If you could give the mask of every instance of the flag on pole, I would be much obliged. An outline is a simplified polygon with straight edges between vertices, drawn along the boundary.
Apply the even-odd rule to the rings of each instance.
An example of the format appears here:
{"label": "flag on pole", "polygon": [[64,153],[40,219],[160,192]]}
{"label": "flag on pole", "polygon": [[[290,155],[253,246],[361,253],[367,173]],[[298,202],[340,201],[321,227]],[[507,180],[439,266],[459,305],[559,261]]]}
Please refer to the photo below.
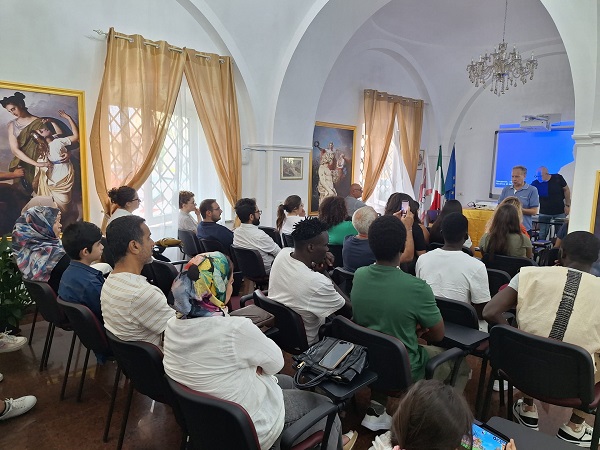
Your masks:
{"label": "flag on pole", "polygon": [[445,191],[443,172],[442,165],[442,150],[440,144],[437,163],[434,181],[433,190],[433,195],[430,210],[440,210],[442,206],[442,196],[444,195]]}
{"label": "flag on pole", "polygon": [[422,180],[419,189],[419,194],[420,212],[419,217],[422,223],[424,223],[427,209],[426,203],[428,198],[432,192],[430,179],[428,170],[427,169],[427,156],[425,151],[423,156],[422,167]]}
{"label": "flag on pole", "polygon": [[455,199],[456,197],[456,170],[455,149],[454,145],[451,156],[446,175],[445,188],[445,196],[446,200]]}

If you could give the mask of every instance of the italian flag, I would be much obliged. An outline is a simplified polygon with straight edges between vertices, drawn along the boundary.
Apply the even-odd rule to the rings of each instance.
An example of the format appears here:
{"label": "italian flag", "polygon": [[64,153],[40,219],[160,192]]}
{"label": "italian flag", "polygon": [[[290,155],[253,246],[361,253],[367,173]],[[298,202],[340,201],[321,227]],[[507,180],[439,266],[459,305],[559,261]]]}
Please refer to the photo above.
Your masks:
{"label": "italian flag", "polygon": [[442,168],[442,149],[440,144],[434,181],[433,190],[432,201],[431,205],[430,210],[441,210],[442,204],[442,197],[445,192],[445,186],[443,173]]}

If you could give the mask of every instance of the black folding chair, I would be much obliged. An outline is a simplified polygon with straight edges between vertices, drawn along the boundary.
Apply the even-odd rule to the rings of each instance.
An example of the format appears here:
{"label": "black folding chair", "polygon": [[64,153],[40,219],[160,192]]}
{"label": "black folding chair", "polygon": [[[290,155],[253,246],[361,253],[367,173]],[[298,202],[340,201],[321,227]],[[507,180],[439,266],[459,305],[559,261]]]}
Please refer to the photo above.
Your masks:
{"label": "black folding chair", "polygon": [[272,238],[272,239],[280,248],[283,247],[281,236],[279,232],[276,228],[270,227],[259,226],[258,228],[260,229]]}

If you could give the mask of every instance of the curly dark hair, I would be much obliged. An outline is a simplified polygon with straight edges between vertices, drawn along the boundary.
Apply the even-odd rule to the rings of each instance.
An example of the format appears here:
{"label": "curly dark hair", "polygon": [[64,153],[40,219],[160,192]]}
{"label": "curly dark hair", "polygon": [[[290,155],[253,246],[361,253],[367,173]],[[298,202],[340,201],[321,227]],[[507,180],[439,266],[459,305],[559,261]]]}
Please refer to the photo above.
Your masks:
{"label": "curly dark hair", "polygon": [[132,202],[136,196],[137,192],[134,188],[127,186],[121,186],[117,188],[113,188],[108,191],[108,196],[113,204],[117,204],[119,207],[124,208],[128,202]]}
{"label": "curly dark hair", "polygon": [[414,223],[420,224],[421,222],[418,216],[419,203],[414,200],[411,196],[405,193],[401,193],[395,192],[389,197],[384,210],[384,215],[392,215],[397,212],[401,210],[402,202],[407,200],[409,203],[409,207],[414,217]]}
{"label": "curly dark hair", "polygon": [[294,243],[302,242],[311,240],[317,237],[322,233],[328,229],[325,223],[316,217],[309,217],[301,221],[296,224],[293,231],[291,235],[294,239]]}
{"label": "curly dark hair", "polygon": [[326,197],[319,205],[319,218],[327,227],[329,229],[336,225],[340,224],[348,218],[348,213],[346,203],[344,197],[335,196]]}
{"label": "curly dark hair", "polygon": [[1,100],[0,101],[0,105],[5,108],[6,108],[7,105],[12,104],[19,107],[23,109],[27,109],[25,103],[24,98],[25,100],[25,95],[20,92],[16,92],[12,95],[7,97],[5,97]]}
{"label": "curly dark hair", "polygon": [[445,217],[452,213],[462,213],[462,205],[459,200],[451,199],[446,201],[439,215],[433,224],[430,229],[430,242],[435,242],[444,243],[444,237],[441,232],[442,224]]}
{"label": "curly dark hair", "polygon": [[391,261],[397,256],[403,252],[405,247],[407,233],[404,225],[397,217],[390,215],[385,215],[375,219],[369,228],[368,233],[368,239],[369,245],[376,259],[380,261]]}

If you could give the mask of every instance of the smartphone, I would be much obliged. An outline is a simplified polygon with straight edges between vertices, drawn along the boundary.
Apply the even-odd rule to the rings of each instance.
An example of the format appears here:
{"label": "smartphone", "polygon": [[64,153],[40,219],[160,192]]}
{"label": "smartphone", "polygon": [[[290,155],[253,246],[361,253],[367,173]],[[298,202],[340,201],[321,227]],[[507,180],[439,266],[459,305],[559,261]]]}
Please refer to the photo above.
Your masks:
{"label": "smartphone", "polygon": [[508,438],[490,427],[484,424],[473,422],[472,429],[473,440],[472,447],[470,446],[466,437],[462,441],[461,446],[466,449],[495,450],[500,449],[505,450],[509,440]]}
{"label": "smartphone", "polygon": [[408,212],[409,208],[409,201],[402,201],[401,209],[404,213]]}
{"label": "smartphone", "polygon": [[322,359],[319,363],[320,366],[325,368],[331,370],[337,367],[340,363],[354,348],[354,344],[349,342],[343,341],[338,341],[336,345],[332,347]]}

